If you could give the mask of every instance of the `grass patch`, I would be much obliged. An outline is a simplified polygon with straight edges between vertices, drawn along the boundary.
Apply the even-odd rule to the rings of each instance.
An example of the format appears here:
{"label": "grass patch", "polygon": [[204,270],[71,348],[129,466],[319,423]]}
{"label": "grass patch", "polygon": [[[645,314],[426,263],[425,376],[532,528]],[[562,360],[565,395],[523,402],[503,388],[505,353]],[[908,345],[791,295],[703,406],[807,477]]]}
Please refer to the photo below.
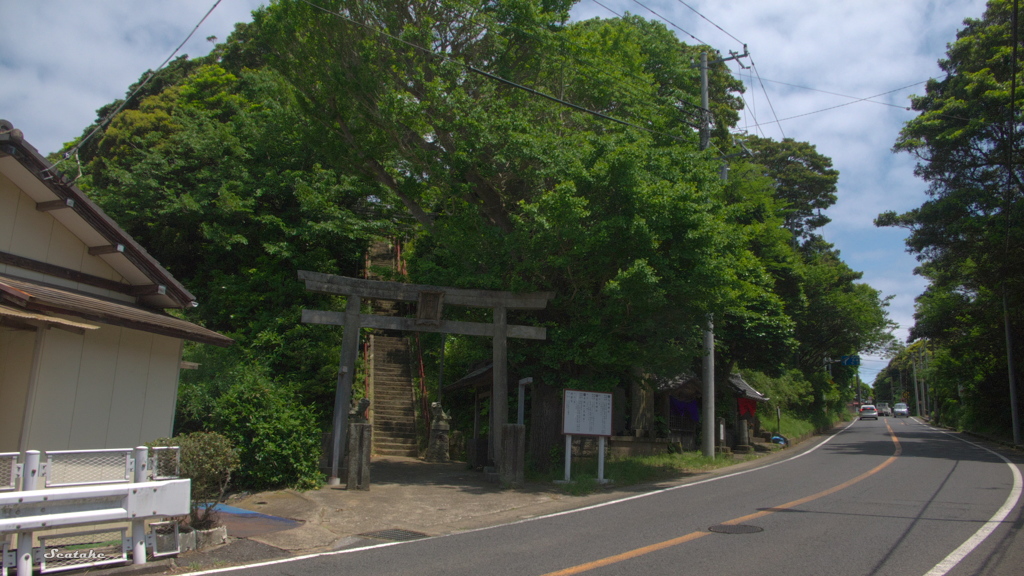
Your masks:
{"label": "grass patch", "polygon": [[[612,486],[618,487],[677,479],[690,475],[698,474],[729,466],[741,462],[757,458],[756,454],[744,455],[741,460],[731,455],[721,456],[714,459],[707,458],[700,451],[664,454],[605,460],[604,478],[612,481]],[[597,457],[573,458],[571,476],[573,483],[559,485],[566,494],[577,496],[587,495],[601,490],[603,486],[597,482]],[[528,474],[528,481],[551,482],[564,480],[564,468],[545,474]]]}
{"label": "grass patch", "polygon": [[[781,417],[782,435],[791,440],[816,432],[817,426],[811,421],[798,418],[790,414],[783,412]],[[772,421],[772,431],[776,426],[776,422]]]}

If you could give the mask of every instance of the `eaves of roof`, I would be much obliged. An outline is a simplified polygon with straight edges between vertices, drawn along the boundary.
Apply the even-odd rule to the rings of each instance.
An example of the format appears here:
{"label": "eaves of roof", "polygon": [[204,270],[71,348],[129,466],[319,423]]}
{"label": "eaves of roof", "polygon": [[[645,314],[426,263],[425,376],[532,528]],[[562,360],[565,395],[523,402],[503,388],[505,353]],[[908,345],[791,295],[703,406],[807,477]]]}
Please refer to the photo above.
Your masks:
{"label": "eaves of roof", "polygon": [[146,304],[166,308],[182,308],[196,305],[195,297],[126,232],[24,139],[22,132],[5,120],[0,120],[0,170],[39,203],[61,203],[61,209],[53,211],[54,216],[91,248],[100,251],[109,249],[109,253],[102,257],[133,285],[141,288],[152,287],[151,292],[140,297]]}
{"label": "eaves of roof", "polygon": [[12,308],[42,314],[58,314],[77,317],[91,321],[226,347],[233,345],[233,340],[214,331],[166,314],[160,311],[79,292],[68,289],[12,276],[0,274],[0,302]]}

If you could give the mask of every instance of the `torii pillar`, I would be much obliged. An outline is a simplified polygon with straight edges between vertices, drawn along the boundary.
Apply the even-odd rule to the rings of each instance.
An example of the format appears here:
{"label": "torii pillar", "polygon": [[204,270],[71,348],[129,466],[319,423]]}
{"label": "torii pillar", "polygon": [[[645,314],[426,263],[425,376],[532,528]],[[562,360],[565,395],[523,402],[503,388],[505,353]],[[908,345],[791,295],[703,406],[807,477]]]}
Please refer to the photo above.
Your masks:
{"label": "torii pillar", "polygon": [[[359,330],[363,327],[492,337],[493,378],[489,452],[497,465],[500,461],[502,427],[508,423],[507,338],[546,339],[546,328],[507,324],[507,311],[511,309],[542,310],[554,296],[552,292],[520,293],[464,289],[368,280],[299,270],[299,279],[305,281],[306,289],[313,292],[347,296],[345,313],[303,309],[301,322],[345,326],[338,374],[333,423],[333,443],[330,457],[331,483],[340,483],[341,448],[347,429],[347,419],[358,348]],[[417,318],[412,318],[360,314],[360,308],[363,298],[417,302]],[[444,304],[493,309],[493,324],[443,320],[442,313]]]}

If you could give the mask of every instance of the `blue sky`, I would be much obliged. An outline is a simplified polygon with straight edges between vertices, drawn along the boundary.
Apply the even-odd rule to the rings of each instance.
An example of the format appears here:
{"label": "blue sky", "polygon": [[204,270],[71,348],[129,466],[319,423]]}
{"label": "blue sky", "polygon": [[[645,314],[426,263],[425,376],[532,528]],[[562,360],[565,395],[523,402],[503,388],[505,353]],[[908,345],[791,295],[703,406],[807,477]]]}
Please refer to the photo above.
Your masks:
{"label": "blue sky", "polygon": [[[905,252],[903,231],[875,228],[871,220],[884,210],[905,211],[923,202],[925,185],[913,175],[914,158],[890,152],[902,124],[913,116],[907,96],[924,92],[922,81],[941,75],[937,64],[966,17],[981,18],[984,0],[862,0],[842,2],[831,0],[581,0],[573,11],[573,18],[609,17],[627,12],[664,23],[687,43],[696,43],[691,35],[723,52],[740,51],[746,42],[757,73],[733,66],[734,73],[748,84],[747,107],[740,125],[749,132],[777,139],[788,137],[813,143],[821,153],[830,156],[840,173],[839,202],[827,212],[833,222],[822,231],[851,267],[864,273],[864,281],[894,298],[889,314],[902,326],[896,334],[903,339],[912,323],[914,298],[924,289],[924,281],[911,273],[917,262]],[[95,118],[95,110],[119,97],[145,70],[156,68],[183,42],[215,4],[215,0],[163,0],[159,2],[129,2],[122,0],[0,0],[0,19],[5,25],[0,41],[0,117],[11,121],[43,154],[54,151],[80,134]],[[250,12],[264,0],[221,0],[179,54],[204,55],[213,47],[206,37],[228,38],[235,22],[251,20]],[[865,355],[860,373],[870,383],[885,361]],[[856,100],[882,94],[868,101]]]}

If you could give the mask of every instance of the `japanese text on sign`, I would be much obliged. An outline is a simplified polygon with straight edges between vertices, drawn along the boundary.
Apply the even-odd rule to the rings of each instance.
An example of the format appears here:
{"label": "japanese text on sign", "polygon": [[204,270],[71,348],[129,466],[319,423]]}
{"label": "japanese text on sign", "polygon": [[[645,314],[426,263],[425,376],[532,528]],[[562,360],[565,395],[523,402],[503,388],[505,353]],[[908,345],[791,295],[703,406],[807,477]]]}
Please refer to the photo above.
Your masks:
{"label": "japanese text on sign", "polygon": [[572,435],[612,436],[612,394],[572,390],[565,390],[563,414],[563,434]]}

